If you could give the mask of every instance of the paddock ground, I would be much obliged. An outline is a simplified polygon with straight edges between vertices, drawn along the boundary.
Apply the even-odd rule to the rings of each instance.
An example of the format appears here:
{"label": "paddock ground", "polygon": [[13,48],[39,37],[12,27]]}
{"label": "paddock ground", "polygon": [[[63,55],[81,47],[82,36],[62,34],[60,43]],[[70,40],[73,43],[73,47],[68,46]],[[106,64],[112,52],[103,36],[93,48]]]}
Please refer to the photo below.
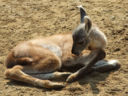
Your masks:
{"label": "paddock ground", "polygon": [[[128,96],[128,0],[0,0],[0,96]],[[79,23],[79,11],[75,6],[82,4],[86,9],[88,14],[94,23],[96,23],[99,27],[106,35],[108,39],[108,44],[106,49],[107,55],[106,59],[118,59],[121,63],[121,67],[119,70],[106,73],[96,73],[96,72],[84,77],[78,81],[72,83],[68,85],[62,90],[48,90],[41,88],[37,88],[21,83],[12,81],[5,79],[4,72],[5,71],[4,62],[5,58],[10,50],[17,44],[22,41],[27,40],[34,38],[38,36],[49,36],[54,34],[67,33],[72,31]]]}

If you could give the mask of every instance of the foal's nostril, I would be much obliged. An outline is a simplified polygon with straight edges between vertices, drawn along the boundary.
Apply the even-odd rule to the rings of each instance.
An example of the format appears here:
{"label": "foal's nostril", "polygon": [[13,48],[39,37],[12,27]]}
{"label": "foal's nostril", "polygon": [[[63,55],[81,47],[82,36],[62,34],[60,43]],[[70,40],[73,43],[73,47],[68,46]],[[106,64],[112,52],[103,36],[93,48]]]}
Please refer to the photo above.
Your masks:
{"label": "foal's nostril", "polygon": [[74,51],[73,48],[71,52],[74,54]]}

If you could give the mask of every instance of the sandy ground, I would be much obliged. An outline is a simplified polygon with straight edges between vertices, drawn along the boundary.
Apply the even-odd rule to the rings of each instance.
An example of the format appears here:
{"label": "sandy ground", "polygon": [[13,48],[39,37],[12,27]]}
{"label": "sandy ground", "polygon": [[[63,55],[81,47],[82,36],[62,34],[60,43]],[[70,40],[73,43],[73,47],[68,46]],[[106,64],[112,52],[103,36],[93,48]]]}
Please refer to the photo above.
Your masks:
{"label": "sandy ground", "polygon": [[[0,0],[0,96],[128,96],[128,0]],[[38,36],[47,36],[60,33],[64,33],[71,32],[79,23],[79,11],[75,6],[82,4],[86,9],[90,17],[100,28],[107,36],[108,40],[108,45],[106,49],[107,55],[107,59],[118,59],[121,63],[121,68],[116,71],[105,73],[93,73],[88,76],[86,76],[78,81],[72,83],[65,87],[64,89],[56,91],[57,90],[49,90],[38,88],[33,87],[26,84],[16,82],[5,79],[4,73],[5,69],[4,65],[4,61],[9,51],[17,44],[22,41],[37,37]]]}

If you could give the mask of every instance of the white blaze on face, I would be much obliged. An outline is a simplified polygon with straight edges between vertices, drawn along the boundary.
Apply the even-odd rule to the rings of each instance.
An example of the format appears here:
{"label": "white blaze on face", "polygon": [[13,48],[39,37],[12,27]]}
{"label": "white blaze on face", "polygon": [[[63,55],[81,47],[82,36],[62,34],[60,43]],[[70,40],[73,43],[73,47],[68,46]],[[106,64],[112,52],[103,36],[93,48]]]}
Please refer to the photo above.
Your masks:
{"label": "white blaze on face", "polygon": [[55,45],[46,44],[42,44],[42,47],[45,48],[46,48],[54,53],[58,56],[61,57],[62,55],[62,50],[60,49],[61,48]]}

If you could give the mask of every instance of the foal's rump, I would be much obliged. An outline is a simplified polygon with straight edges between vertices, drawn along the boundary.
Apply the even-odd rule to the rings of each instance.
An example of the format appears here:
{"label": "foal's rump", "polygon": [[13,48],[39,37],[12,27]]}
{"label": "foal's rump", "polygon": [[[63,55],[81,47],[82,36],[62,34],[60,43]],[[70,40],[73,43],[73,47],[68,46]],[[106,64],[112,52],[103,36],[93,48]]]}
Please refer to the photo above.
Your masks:
{"label": "foal's rump", "polygon": [[[35,45],[37,44],[33,44],[26,42],[28,43],[24,43],[20,44],[17,46],[8,54],[5,64],[7,68],[11,68],[16,65],[20,65],[24,66],[31,65],[32,68],[39,70],[45,70],[52,69],[54,70],[59,68],[60,67],[61,67],[61,62],[58,56],[53,52],[48,49],[43,47],[44,46]],[[58,68],[54,68],[54,67],[58,67]]]}

